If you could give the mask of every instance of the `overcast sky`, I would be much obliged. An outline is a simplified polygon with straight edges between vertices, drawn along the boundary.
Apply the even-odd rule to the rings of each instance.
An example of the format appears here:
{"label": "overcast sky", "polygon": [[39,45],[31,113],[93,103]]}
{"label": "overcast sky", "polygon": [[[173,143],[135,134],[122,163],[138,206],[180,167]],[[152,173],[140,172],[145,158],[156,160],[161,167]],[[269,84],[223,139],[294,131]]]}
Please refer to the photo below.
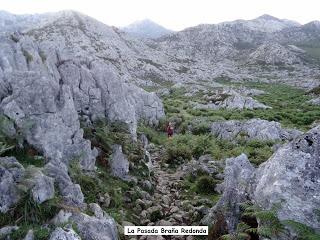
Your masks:
{"label": "overcast sky", "polygon": [[264,14],[269,14],[279,18],[283,18],[295,20],[301,23],[306,23],[310,21],[320,19],[320,0],[0,0],[0,9],[18,14],[51,12],[68,9],[76,10],[95,18],[109,25],[120,26],[124,26],[137,20],[148,18],[172,30],[180,30],[184,28],[197,25],[201,23],[215,23],[239,19],[251,19]]}

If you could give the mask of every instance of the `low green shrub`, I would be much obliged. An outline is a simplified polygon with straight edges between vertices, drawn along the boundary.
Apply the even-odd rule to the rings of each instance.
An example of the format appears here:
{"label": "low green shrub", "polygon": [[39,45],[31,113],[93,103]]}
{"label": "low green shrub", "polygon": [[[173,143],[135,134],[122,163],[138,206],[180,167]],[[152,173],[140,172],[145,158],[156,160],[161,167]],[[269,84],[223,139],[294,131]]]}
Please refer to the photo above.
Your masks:
{"label": "low green shrub", "polygon": [[[157,145],[163,145],[166,143],[167,139],[167,137],[165,133],[164,134],[165,129],[158,131],[150,127],[143,125],[139,125],[138,129],[138,133],[142,133],[147,137],[149,141]],[[163,125],[165,125],[164,123]],[[163,128],[165,128],[164,126]]]}
{"label": "low green shrub", "polygon": [[44,227],[37,225],[25,225],[27,224],[19,226],[19,229],[13,232],[9,235],[11,240],[19,240],[24,239],[24,238],[30,229],[34,230],[33,231],[34,236],[34,240],[45,240],[49,239],[51,231],[53,230],[48,227]]}
{"label": "low green shrub", "polygon": [[32,198],[32,194],[29,191],[23,195],[17,204],[6,213],[0,213],[0,227],[6,225],[15,224],[25,224],[29,225],[31,224],[40,225],[45,223],[52,218],[58,213],[59,209],[60,199],[56,197],[41,204],[36,203]]}
{"label": "low green shrub", "polygon": [[219,183],[219,181],[218,181],[213,178],[209,176],[203,175],[204,176],[200,176],[196,181],[195,185],[195,189],[196,193],[203,194],[211,194],[215,193],[215,191],[214,189],[217,183]]}
{"label": "low green shrub", "polygon": [[192,133],[196,135],[204,134],[208,134],[210,131],[211,123],[209,122],[203,121],[199,121],[201,122],[195,122],[191,123],[191,125]]}
{"label": "low green shrub", "polygon": [[320,234],[315,232],[315,230],[308,226],[304,224],[291,220],[286,220],[282,222],[284,223],[283,224],[292,228],[298,234],[298,238],[301,240],[316,240],[320,239]]}
{"label": "low green shrub", "polygon": [[154,211],[151,213],[149,218],[151,222],[155,222],[161,219],[162,218],[162,214],[160,210],[155,210],[157,211]]}

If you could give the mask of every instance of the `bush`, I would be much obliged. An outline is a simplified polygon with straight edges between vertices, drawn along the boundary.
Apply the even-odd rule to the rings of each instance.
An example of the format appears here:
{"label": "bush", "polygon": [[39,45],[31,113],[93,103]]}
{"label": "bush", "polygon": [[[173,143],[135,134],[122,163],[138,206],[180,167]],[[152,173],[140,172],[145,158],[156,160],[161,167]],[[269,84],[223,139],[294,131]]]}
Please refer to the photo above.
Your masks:
{"label": "bush", "polygon": [[18,227],[20,228],[10,234],[10,239],[13,240],[20,240],[24,238],[29,230],[32,229],[34,234],[34,239],[37,240],[45,240],[49,239],[50,234],[51,230],[50,228],[43,227],[36,225],[23,225]]}
{"label": "bush", "polygon": [[41,204],[39,204],[34,201],[30,192],[26,192],[22,197],[17,204],[6,213],[0,213],[0,227],[5,225],[14,224],[35,224],[40,225],[45,223],[49,220],[53,218],[59,211],[59,207],[60,199],[56,197],[56,198],[47,201]]}
{"label": "bush", "polygon": [[294,229],[294,230],[298,235],[299,239],[304,240],[315,240],[320,239],[320,234],[316,233],[315,230],[308,226],[304,224],[291,220],[287,220],[283,222],[286,225]]}
{"label": "bush", "polygon": [[202,134],[206,134],[210,132],[210,125],[212,125],[208,122],[200,121],[202,122],[196,122],[192,123],[192,133],[197,135]]}
{"label": "bush", "polygon": [[[174,144],[169,143],[167,144],[166,145],[166,149],[165,162],[169,164],[173,164],[180,163],[186,160],[191,160],[192,156],[192,152],[189,146],[185,144],[181,143],[172,143]],[[172,140],[168,140],[172,142],[174,141]]]}
{"label": "bush", "polygon": [[218,181],[209,176],[201,176],[196,182],[195,187],[195,191],[200,194],[211,194],[215,193],[215,191],[214,189]]}
{"label": "bush", "polygon": [[162,214],[160,210],[155,210],[157,211],[153,211],[150,215],[150,220],[151,222],[155,222],[161,219],[162,218]]}
{"label": "bush", "polygon": [[[164,145],[167,140],[166,134],[163,132],[159,132],[154,129],[153,128],[142,125],[139,125],[138,130],[139,133],[141,134],[141,133],[145,134],[149,141],[150,141],[155,144],[160,145]],[[165,125],[164,123],[163,126]]]}

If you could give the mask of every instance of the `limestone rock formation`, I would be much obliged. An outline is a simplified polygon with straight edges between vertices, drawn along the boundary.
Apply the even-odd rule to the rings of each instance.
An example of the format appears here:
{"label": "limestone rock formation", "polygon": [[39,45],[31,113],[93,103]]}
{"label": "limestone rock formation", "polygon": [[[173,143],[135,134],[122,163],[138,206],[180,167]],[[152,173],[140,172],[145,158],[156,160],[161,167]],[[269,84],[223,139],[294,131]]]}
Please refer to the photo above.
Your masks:
{"label": "limestone rock formation", "polygon": [[204,223],[209,224],[211,220],[216,221],[218,220],[217,216],[222,212],[226,220],[228,231],[233,232],[236,228],[239,221],[240,213],[241,213],[239,203],[243,203],[250,199],[250,182],[251,184],[254,177],[254,173],[255,169],[250,163],[246,155],[242,154],[235,158],[230,158],[226,160],[226,166],[224,171],[225,177],[223,184],[223,194],[217,204],[213,207],[208,215],[203,220]]}
{"label": "limestone rock formation", "polygon": [[251,165],[247,157],[243,154],[238,157],[226,160],[225,177],[223,185],[224,191],[223,195],[219,201],[203,221],[210,221],[221,212],[224,214],[227,225],[230,232],[235,231],[240,215],[239,208],[239,204],[244,202],[250,200],[264,209],[271,209],[275,204],[278,206],[277,213],[280,220],[293,220],[307,225],[319,231],[320,227],[317,217],[317,210],[320,205],[320,191],[319,186],[320,177],[319,172],[320,162],[320,126],[318,126],[278,149],[269,160],[262,164],[256,169]]}
{"label": "limestone rock formation", "polygon": [[55,193],[54,184],[54,178],[49,177],[45,175],[39,170],[35,170],[28,168],[27,167],[25,175],[30,175],[29,178],[31,179],[24,179],[23,181],[28,184],[30,189],[31,189],[31,193],[34,201],[40,204],[48,200],[53,198]]}
{"label": "limestone rock formation", "polygon": [[6,236],[15,231],[19,229],[19,227],[17,226],[7,226],[0,228],[0,238],[6,239],[5,238]]}
{"label": "limestone rock formation", "polygon": [[124,179],[128,176],[129,170],[129,162],[127,158],[123,153],[122,151],[122,147],[119,145],[114,145],[113,148],[113,153],[111,157],[111,170],[113,175],[120,178]]}
{"label": "limestone rock formation", "polygon": [[30,229],[27,233],[24,239],[22,240],[34,240],[34,233],[32,229]]}
{"label": "limestone rock formation", "polygon": [[54,178],[59,188],[59,192],[62,196],[66,204],[73,206],[75,206],[82,207],[84,203],[84,197],[79,184],[77,184],[73,183],[68,173],[68,169],[67,165],[62,162],[49,162],[44,168],[44,170],[48,176]]}
{"label": "limestone rock formation", "polygon": [[70,219],[72,221],[76,224],[81,236],[87,240],[97,240],[95,239],[104,240],[110,240],[117,239],[118,234],[115,221],[107,214],[102,211],[100,207],[94,211],[95,216],[89,216],[83,213],[74,213]]}
{"label": "limestone rock formation", "polygon": [[310,103],[316,105],[320,105],[320,97],[316,98],[315,98],[308,101],[308,103]]}
{"label": "limestone rock formation", "polygon": [[60,227],[58,227],[52,232],[50,236],[50,240],[81,240],[77,233],[75,233],[73,229],[63,229]]}
{"label": "limestone rock formation", "polygon": [[317,209],[319,209],[320,203],[320,187],[319,183],[320,179],[320,126],[317,126],[281,148],[266,162],[261,165],[256,172],[257,184],[253,193],[253,199],[260,205],[265,208],[270,208],[275,204],[280,203],[280,208],[278,211],[278,215],[281,220],[288,219],[294,220],[308,225],[320,231],[320,225],[318,221]]}
{"label": "limestone rock formation", "polygon": [[252,53],[250,55],[249,61],[253,63],[275,64],[296,64],[301,63],[301,60],[298,55],[289,49],[277,43],[267,42],[269,43],[265,43],[260,46]]}
{"label": "limestone rock formation", "polygon": [[291,140],[301,134],[302,132],[298,130],[292,129],[283,129],[279,123],[274,121],[270,121],[259,119],[249,119],[251,120],[243,121],[233,120],[221,122],[214,122],[211,126],[211,133],[219,138],[228,140],[232,140],[238,137],[244,137],[248,139],[253,140],[253,139],[266,141],[267,140]]}
{"label": "limestone rock formation", "polygon": [[[81,212],[69,212],[61,209],[57,216],[53,219],[53,223],[58,226],[62,224],[71,223],[75,224],[77,228],[82,239],[91,240],[97,240],[95,239],[104,240],[109,240],[118,239],[118,235],[115,221],[105,212],[102,210],[98,204],[89,204],[88,209],[94,214],[91,216]],[[67,234],[64,232],[58,231],[63,234]],[[70,232],[73,233],[73,231]]]}
{"label": "limestone rock formation", "polygon": [[237,93],[233,93],[233,95],[229,95],[226,93],[223,95],[217,96],[211,103],[203,104],[198,103],[193,107],[196,109],[240,109],[238,110],[245,109],[267,109],[272,107],[267,106],[248,96],[244,96]]}
{"label": "limestone rock formation", "polygon": [[10,207],[14,204],[19,200],[20,196],[17,186],[17,183],[23,178],[24,172],[24,167],[13,157],[2,157],[4,158],[0,158],[0,212],[4,213],[8,211]]}

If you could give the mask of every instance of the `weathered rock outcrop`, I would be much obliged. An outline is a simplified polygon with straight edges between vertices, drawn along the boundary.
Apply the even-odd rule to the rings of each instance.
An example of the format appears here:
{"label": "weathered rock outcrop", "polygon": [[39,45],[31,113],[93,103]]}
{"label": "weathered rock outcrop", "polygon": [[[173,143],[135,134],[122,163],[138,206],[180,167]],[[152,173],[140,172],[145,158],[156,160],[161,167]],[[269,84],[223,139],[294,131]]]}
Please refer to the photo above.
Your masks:
{"label": "weathered rock outcrop", "polygon": [[59,227],[55,229],[50,236],[50,240],[81,240],[81,238],[75,233],[73,229],[63,229],[60,227]]}
{"label": "weathered rock outcrop", "polygon": [[233,120],[221,122],[214,122],[211,127],[211,133],[217,137],[223,139],[232,140],[238,137],[238,136],[247,138],[248,139],[253,140],[253,139],[266,141],[267,140],[291,140],[301,134],[303,132],[293,129],[285,129],[281,127],[280,123],[276,122],[259,119],[251,119],[247,121],[243,121]]}
{"label": "weathered rock outcrop", "polygon": [[46,176],[41,170],[33,167],[28,167],[25,172],[25,177],[24,175],[23,183],[27,188],[31,190],[32,197],[35,202],[40,204],[48,200],[53,198],[55,193],[54,184],[54,178]]}
{"label": "weathered rock outcrop", "polygon": [[127,158],[123,153],[122,151],[122,147],[119,145],[114,145],[113,148],[113,152],[111,158],[111,170],[113,175],[120,178],[124,179],[128,176],[129,170],[129,162]]}
{"label": "weathered rock outcrop", "polygon": [[230,158],[226,160],[226,165],[224,173],[225,175],[225,179],[223,183],[223,194],[217,204],[212,208],[210,212],[202,221],[206,224],[210,224],[210,222],[218,220],[217,216],[222,213],[225,217],[228,230],[232,232],[235,230],[239,221],[241,211],[239,203],[247,202],[250,198],[251,187],[250,184],[253,183],[254,175],[255,168],[251,165],[246,155],[243,154],[235,158]]}
{"label": "weathered rock outcrop", "polygon": [[248,96],[243,96],[239,94],[235,94],[235,95],[226,96],[223,100],[218,100],[212,103],[203,104],[199,104],[199,103],[194,106],[194,108],[199,109],[219,109],[223,108],[228,109],[240,109],[238,110],[245,109],[267,109],[272,107],[267,106]]}
{"label": "weathered rock outcrop", "polygon": [[[164,116],[163,106],[160,99],[154,93],[149,93],[134,85],[126,82],[126,76],[121,76],[115,66],[103,58],[100,51],[90,53],[95,36],[90,34],[87,30],[92,24],[99,28],[100,33],[106,37],[108,27],[100,24],[79,14],[71,12],[64,12],[59,17],[60,23],[54,24],[53,18],[43,23],[39,27],[21,34],[17,33],[0,34],[0,112],[14,122],[15,129],[20,132],[27,142],[44,155],[48,162],[45,168],[46,174],[50,177],[44,176],[47,180],[53,178],[59,187],[59,191],[67,204],[82,206],[84,198],[79,185],[73,183],[68,174],[68,166],[70,161],[77,160],[83,170],[95,170],[95,158],[98,154],[97,149],[91,147],[91,142],[83,138],[83,131],[80,127],[80,118],[91,122],[105,117],[110,121],[119,121],[127,124],[134,138],[136,134],[137,123],[141,120],[153,125],[158,123],[159,119]],[[38,191],[34,195],[38,202],[46,201],[49,192],[43,195],[44,191]],[[81,48],[79,41],[91,48],[89,49]],[[38,180],[36,184],[38,190],[43,187]],[[76,33],[73,38],[68,38],[72,32]],[[69,33],[65,35],[61,34],[60,30]],[[14,197],[9,201],[15,201]]]}
{"label": "weathered rock outcrop", "polygon": [[84,213],[78,212],[68,212],[61,210],[58,215],[54,218],[53,222],[55,225],[59,225],[69,223],[73,223],[76,225],[80,235],[83,239],[90,240],[97,240],[95,239],[104,240],[111,240],[118,239],[117,227],[115,221],[106,213],[102,210],[98,204],[91,203],[93,204],[89,204],[89,209],[94,215],[90,216]]}
{"label": "weathered rock outcrop", "polygon": [[8,211],[10,207],[18,201],[20,195],[17,186],[18,182],[23,178],[24,170],[24,168],[15,158],[11,157],[3,157],[5,158],[0,158],[0,212],[4,213]]}
{"label": "weathered rock outcrop", "polygon": [[281,220],[288,219],[294,220],[303,223],[320,230],[320,225],[317,213],[320,205],[320,126],[318,126],[279,149],[268,161],[264,163],[257,169],[256,173],[257,184],[253,192],[253,199],[261,206],[265,208],[270,208],[275,204],[280,203],[281,205],[278,211],[278,215]]}
{"label": "weathered rock outcrop", "polygon": [[244,202],[250,200],[259,206],[265,209],[271,209],[275,204],[278,205],[277,213],[280,220],[293,220],[307,225],[320,231],[320,226],[317,214],[320,204],[320,187],[319,183],[320,179],[320,126],[318,126],[280,148],[271,158],[256,169],[251,165],[247,157],[243,154],[236,158],[226,160],[225,177],[223,186],[224,190],[223,195],[217,204],[204,220],[210,222],[221,210],[225,216],[226,221],[229,231],[234,232],[240,216],[239,204]]}
{"label": "weathered rock outcrop", "polygon": [[316,98],[315,98],[308,101],[308,103],[310,103],[316,105],[320,105],[320,97]]}
{"label": "weathered rock outcrop", "polygon": [[257,50],[250,54],[250,59],[249,61],[253,63],[275,64],[295,64],[300,63],[302,62],[298,55],[289,49],[277,43],[272,42],[268,42],[263,44],[257,48]]}

